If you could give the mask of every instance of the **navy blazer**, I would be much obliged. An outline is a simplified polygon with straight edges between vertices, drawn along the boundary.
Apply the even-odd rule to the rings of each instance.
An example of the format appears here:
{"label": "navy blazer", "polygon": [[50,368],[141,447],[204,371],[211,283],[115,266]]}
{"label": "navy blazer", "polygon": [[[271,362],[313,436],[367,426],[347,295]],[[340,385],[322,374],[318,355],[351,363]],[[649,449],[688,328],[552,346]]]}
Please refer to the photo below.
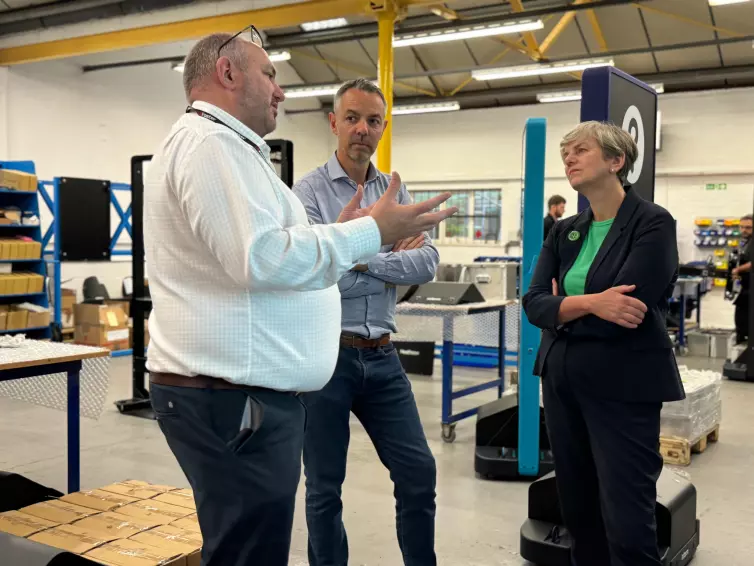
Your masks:
{"label": "navy blazer", "polygon": [[[628,329],[590,314],[561,326],[558,321],[559,306],[565,297],[564,278],[578,256],[593,219],[593,213],[590,207],[577,215],[558,222],[551,231],[542,248],[530,286],[522,301],[528,321],[543,330],[534,370],[534,374],[547,378],[547,364],[564,364],[569,380],[595,395],[615,400],[639,402],[662,402],[683,399],[685,395],[678,371],[672,343],[666,328],[666,315],[678,273],[678,257],[675,220],[664,208],[643,199],[629,187],[616,217],[589,270],[585,284],[585,294],[598,293],[619,285],[637,285],[629,295],[642,301],[648,309],[643,322],[635,329]],[[556,349],[565,353],[561,359],[547,359],[554,342],[564,339],[566,347]],[[552,279],[557,279],[559,296],[552,294]]]}

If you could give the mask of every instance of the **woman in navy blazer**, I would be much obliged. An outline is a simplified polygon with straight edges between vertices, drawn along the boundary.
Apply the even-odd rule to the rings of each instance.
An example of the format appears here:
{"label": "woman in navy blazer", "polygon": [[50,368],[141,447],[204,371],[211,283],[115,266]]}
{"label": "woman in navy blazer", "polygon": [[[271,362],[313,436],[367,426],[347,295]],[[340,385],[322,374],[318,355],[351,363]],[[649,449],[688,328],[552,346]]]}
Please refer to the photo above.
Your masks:
{"label": "woman in navy blazer", "polygon": [[589,201],[589,208],[556,224],[545,241],[523,306],[529,321],[543,331],[534,371],[542,377],[545,417],[555,461],[558,491],[564,523],[572,538],[573,566],[660,566],[655,519],[656,485],[663,463],[659,450],[661,403],[685,398],[665,320],[678,271],[675,221],[665,209],[644,200],[625,184],[639,152],[631,136],[613,123],[584,122],[562,139],[561,152],[569,184]]}

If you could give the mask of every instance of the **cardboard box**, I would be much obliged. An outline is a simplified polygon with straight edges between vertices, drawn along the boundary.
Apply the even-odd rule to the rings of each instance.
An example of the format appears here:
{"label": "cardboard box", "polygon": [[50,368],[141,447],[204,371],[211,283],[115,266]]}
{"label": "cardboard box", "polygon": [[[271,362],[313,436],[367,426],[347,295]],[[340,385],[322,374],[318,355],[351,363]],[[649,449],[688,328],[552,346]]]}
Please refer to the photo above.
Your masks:
{"label": "cardboard box", "polygon": [[127,320],[130,316],[130,302],[127,300],[109,299],[105,299],[104,303],[108,306],[120,308],[125,313]]}
{"label": "cardboard box", "polygon": [[28,315],[29,311],[25,310],[19,310],[12,308],[7,317],[6,330],[19,330],[27,328],[28,319]]}
{"label": "cardboard box", "polygon": [[71,524],[79,527],[84,528],[92,532],[102,534],[117,539],[121,539],[128,538],[143,531],[151,529],[161,525],[157,521],[132,517],[127,516],[116,512],[106,512],[82,519]]}
{"label": "cardboard box", "polygon": [[60,498],[60,500],[100,511],[113,511],[119,508],[140,500],[136,498],[117,494],[97,489],[94,490],[83,491],[67,494]]}
{"label": "cardboard box", "polygon": [[140,482],[136,484],[126,481],[109,485],[101,488],[102,490],[132,497],[139,499],[150,499],[164,493],[178,489],[170,486],[151,485],[145,482]]}
{"label": "cardboard box", "polygon": [[112,564],[116,566],[187,566],[186,558],[179,554],[172,554],[167,550],[155,547],[129,539],[114,541],[98,547],[86,553],[85,557],[106,564]]}
{"label": "cardboard box", "polygon": [[61,308],[64,310],[69,310],[73,311],[74,307],[76,303],[76,291],[72,289],[61,288]]}
{"label": "cardboard box", "polygon": [[75,342],[81,344],[104,347],[114,350],[128,349],[130,333],[128,326],[128,320],[122,308],[106,305],[76,304],[74,308],[75,334]]}
{"label": "cardboard box", "polygon": [[191,514],[191,510],[187,508],[154,501],[154,499],[150,499],[132,503],[118,509],[118,513],[138,518],[158,521],[162,525],[169,524],[178,519],[183,518]]}
{"label": "cardboard box", "polygon": [[201,534],[201,529],[198,520],[197,514],[193,514],[183,518],[174,521],[169,525],[179,528],[183,530],[189,531]]}
{"label": "cardboard box", "polygon": [[28,537],[30,540],[77,554],[83,554],[114,539],[101,535],[73,525],[61,525],[51,529],[45,530]]}
{"label": "cardboard box", "polygon": [[162,494],[153,498],[153,500],[190,509],[196,513],[196,506],[193,495],[193,491],[188,489],[184,489],[182,490],[177,490]]}
{"label": "cardboard box", "polygon": [[8,511],[10,512],[0,513],[0,531],[24,538],[44,530],[58,526],[58,523],[30,515],[17,511]]}
{"label": "cardboard box", "polygon": [[68,524],[80,519],[96,514],[95,510],[59,500],[51,500],[32,505],[18,510],[24,513],[61,524]]}
{"label": "cardboard box", "polygon": [[130,539],[167,550],[172,553],[184,555],[188,555],[201,549],[203,542],[201,536],[191,532],[180,529],[170,525],[164,525],[133,535]]}
{"label": "cardboard box", "polygon": [[36,175],[32,175],[27,173],[8,169],[0,169],[0,188],[30,192],[36,191],[38,183]]}
{"label": "cardboard box", "polygon": [[6,312],[0,312],[0,331],[6,330],[7,328],[8,313]]}
{"label": "cardboard box", "polygon": [[42,327],[49,326],[51,322],[51,314],[48,310],[44,312],[29,312],[27,319],[27,328],[37,328]]}

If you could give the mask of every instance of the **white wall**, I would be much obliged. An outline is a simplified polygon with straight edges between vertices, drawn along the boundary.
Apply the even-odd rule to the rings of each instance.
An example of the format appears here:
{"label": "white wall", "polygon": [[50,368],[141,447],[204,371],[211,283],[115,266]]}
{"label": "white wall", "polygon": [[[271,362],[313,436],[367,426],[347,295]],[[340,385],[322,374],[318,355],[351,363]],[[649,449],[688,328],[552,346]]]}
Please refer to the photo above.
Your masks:
{"label": "white wall", "polygon": [[[41,177],[78,176],[129,183],[130,156],[152,152],[185,108],[180,75],[161,65],[111,70],[85,74],[68,62],[51,62],[0,70],[0,159],[33,159]],[[442,189],[503,188],[503,239],[513,239],[519,227],[523,128],[527,116],[547,117],[548,136],[546,197],[557,192],[568,198],[567,214],[576,213],[576,196],[565,180],[558,152],[559,139],[579,120],[578,102],[523,107],[465,111],[458,113],[399,116],[394,118],[393,168],[401,172],[410,189]],[[656,201],[667,207],[679,222],[679,242],[683,260],[693,259],[695,252],[692,241],[693,217],[699,215],[739,215],[752,210],[754,194],[754,89],[660,96],[663,120],[662,150],[658,155]],[[294,167],[296,178],[324,162],[336,146],[322,114],[283,115],[273,136],[294,141]],[[131,273],[129,263],[65,264],[64,278],[75,278],[71,285],[79,289],[83,277],[95,273],[109,286],[111,294],[118,295],[122,278]],[[479,255],[502,255],[501,246],[442,246],[442,262],[467,262]],[[727,191],[705,191],[707,183],[727,182]],[[128,195],[120,195],[125,209]]]}
{"label": "white wall", "polygon": [[[412,189],[503,188],[503,240],[513,239],[519,227],[522,160],[522,133],[527,117],[543,117],[547,119],[546,199],[555,192],[568,198],[566,215],[577,213],[576,195],[565,179],[558,149],[560,138],[579,121],[579,102],[520,107],[465,111],[460,113],[399,116],[394,121],[393,167],[399,171]],[[693,246],[693,218],[702,215],[738,216],[753,210],[754,203],[754,89],[723,91],[660,96],[660,109],[662,116],[662,148],[657,157],[656,202],[668,208],[678,221],[679,243],[683,261],[703,257]],[[501,246],[443,246],[440,251],[443,262],[467,262],[479,255],[503,255]],[[706,183],[728,183],[728,190],[711,192],[705,190]]]}
{"label": "white wall", "polygon": [[[39,179],[50,180],[56,176],[66,176],[103,179],[130,184],[130,156],[152,153],[186,107],[180,74],[169,70],[167,64],[84,73],[76,66],[63,62],[51,62],[0,70],[0,159],[35,160]],[[300,175],[325,161],[334,143],[323,117],[317,113],[280,117],[278,129],[269,137],[280,137],[294,141],[294,170]],[[129,257],[106,263],[66,263],[63,267],[63,280],[71,280],[65,285],[80,290],[85,276],[97,275],[113,296],[120,296],[121,281],[132,272]],[[130,201],[130,193],[117,193],[124,211]],[[45,230],[51,220],[46,207],[40,202]],[[113,232],[120,221],[114,210],[111,221]],[[127,248],[131,244],[125,231],[120,240]],[[322,139],[312,143],[314,132],[322,133]]]}

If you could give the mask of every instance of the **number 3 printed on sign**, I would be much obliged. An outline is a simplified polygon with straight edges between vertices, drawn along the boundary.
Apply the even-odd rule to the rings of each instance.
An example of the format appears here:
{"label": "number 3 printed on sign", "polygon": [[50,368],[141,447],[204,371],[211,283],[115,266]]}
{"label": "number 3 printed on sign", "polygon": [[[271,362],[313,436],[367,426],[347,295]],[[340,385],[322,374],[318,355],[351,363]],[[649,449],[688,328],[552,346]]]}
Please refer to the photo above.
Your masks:
{"label": "number 3 printed on sign", "polygon": [[637,107],[632,104],[627,110],[623,120],[622,128],[632,136],[637,145],[638,151],[638,155],[633,168],[629,173],[626,180],[631,184],[635,184],[640,177],[644,160],[645,142],[644,127],[642,117]]}

